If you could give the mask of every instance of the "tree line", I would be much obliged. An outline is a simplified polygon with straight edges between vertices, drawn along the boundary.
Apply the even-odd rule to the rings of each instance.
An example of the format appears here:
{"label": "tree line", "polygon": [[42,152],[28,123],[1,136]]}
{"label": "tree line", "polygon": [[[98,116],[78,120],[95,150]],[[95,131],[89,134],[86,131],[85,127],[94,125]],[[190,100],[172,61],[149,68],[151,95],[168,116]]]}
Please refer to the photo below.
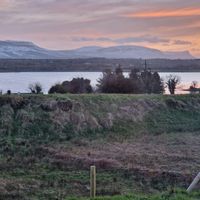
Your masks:
{"label": "tree line", "polygon": [[128,77],[125,77],[123,71],[120,66],[114,71],[108,70],[103,73],[103,77],[98,80],[97,89],[98,92],[105,93],[126,93],[141,94],[145,93],[152,94],[150,93],[160,94],[164,92],[164,85],[163,80],[162,80],[157,72],[151,72],[151,70],[146,68],[141,72],[137,69],[133,69],[130,73]]}
{"label": "tree line", "polygon": [[[125,76],[123,71],[120,66],[113,70],[108,69],[103,72],[102,77],[97,80],[96,88],[92,88],[90,79],[78,78],[73,78],[72,81],[65,81],[60,84],[56,84],[51,87],[48,92],[50,94],[59,93],[63,94],[68,93],[76,94],[87,93],[110,93],[133,94],[164,94],[166,86],[171,94],[175,94],[177,87],[181,82],[179,77],[175,75],[169,75],[165,81],[161,78],[158,72],[154,72],[149,68],[146,67],[141,71],[137,69],[132,69],[128,76]],[[43,89],[41,83],[29,84],[29,89],[30,93],[35,94],[39,94],[43,93]],[[184,91],[192,92],[190,93],[200,92],[200,89],[196,87],[198,86],[197,82],[193,81],[190,87]],[[7,92],[8,95],[12,93],[9,89]]]}
{"label": "tree line", "polygon": [[[161,78],[158,72],[153,72],[148,68],[146,67],[141,71],[137,69],[132,69],[128,76],[125,76],[123,71],[120,66],[113,71],[109,69],[104,71],[101,78],[97,79],[97,84],[95,89],[91,86],[91,82],[89,79],[79,78],[73,78],[72,81],[65,81],[62,83],[53,85],[49,90],[48,94],[61,93],[61,94],[68,93],[78,94],[83,93],[94,93],[92,92],[101,93],[110,93],[133,94],[163,94],[166,86],[167,86],[171,94],[174,94],[177,86],[180,82],[180,78],[174,75],[170,75],[165,83]],[[30,92],[38,94],[42,92],[42,86],[38,83],[29,86]]]}

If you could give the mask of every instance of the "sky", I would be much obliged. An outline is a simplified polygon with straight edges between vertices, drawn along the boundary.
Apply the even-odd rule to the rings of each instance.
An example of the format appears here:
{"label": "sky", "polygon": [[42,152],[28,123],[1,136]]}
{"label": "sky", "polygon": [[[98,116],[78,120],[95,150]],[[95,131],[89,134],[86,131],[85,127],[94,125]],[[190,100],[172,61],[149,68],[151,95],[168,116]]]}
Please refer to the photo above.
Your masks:
{"label": "sky", "polygon": [[200,0],[0,0],[0,40],[32,41],[40,46],[51,49],[72,49],[84,46],[104,46],[127,45],[135,45],[155,48],[166,51],[182,51],[189,50],[195,57],[200,57]]}

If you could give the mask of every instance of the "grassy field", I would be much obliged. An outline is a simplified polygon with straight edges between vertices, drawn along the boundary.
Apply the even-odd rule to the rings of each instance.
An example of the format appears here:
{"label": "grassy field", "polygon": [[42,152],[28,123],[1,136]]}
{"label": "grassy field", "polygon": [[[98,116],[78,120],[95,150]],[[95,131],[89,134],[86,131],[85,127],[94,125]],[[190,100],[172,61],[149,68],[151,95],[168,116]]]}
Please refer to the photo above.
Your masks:
{"label": "grassy field", "polygon": [[[166,192],[159,195],[128,195],[124,196],[102,197],[98,197],[94,199],[96,200],[196,200],[200,198],[200,193],[187,194],[186,192],[180,191],[169,191],[171,192]],[[76,198],[68,198],[65,200],[76,200]],[[90,198],[78,198],[81,200],[87,200]]]}
{"label": "grassy field", "polygon": [[[13,96],[0,96],[0,199],[64,199],[73,196],[80,196],[87,197],[89,193],[89,166],[95,164],[97,168],[97,196],[107,196],[143,193],[148,196],[117,196],[112,199],[141,199],[171,199],[175,200],[194,199],[199,199],[199,194],[193,194],[189,196],[183,192],[169,192],[161,195],[153,196],[170,188],[186,188],[200,168],[199,154],[200,148],[200,95],[165,96],[159,95],[105,95],[95,94],[91,95],[35,95]],[[111,199],[111,196],[104,199]]]}

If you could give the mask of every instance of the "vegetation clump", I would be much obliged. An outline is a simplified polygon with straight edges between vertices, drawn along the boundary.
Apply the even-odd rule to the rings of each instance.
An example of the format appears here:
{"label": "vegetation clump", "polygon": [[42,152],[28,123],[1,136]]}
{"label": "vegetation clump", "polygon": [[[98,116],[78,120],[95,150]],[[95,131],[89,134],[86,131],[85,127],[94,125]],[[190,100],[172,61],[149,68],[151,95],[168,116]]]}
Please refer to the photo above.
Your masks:
{"label": "vegetation clump", "polygon": [[56,93],[70,93],[75,94],[88,93],[92,93],[93,90],[89,79],[79,78],[73,78],[73,80],[71,81],[65,81],[61,84],[57,84],[51,87],[49,91],[49,94]]}
{"label": "vegetation clump", "polygon": [[37,83],[31,84],[29,85],[29,89],[32,94],[38,94],[42,93],[43,87],[42,89],[42,85],[38,82]]}
{"label": "vegetation clump", "polygon": [[98,80],[98,91],[104,93],[124,93],[129,94],[127,93],[142,94],[146,93],[150,94],[153,93],[158,94],[162,94],[164,91],[164,85],[163,80],[162,80],[157,72],[151,72],[151,70],[146,68],[141,72],[137,69],[133,69],[129,75],[129,77],[125,77],[121,68],[122,67],[118,67],[114,72],[110,70],[108,70],[103,73],[103,77]]}
{"label": "vegetation clump", "polygon": [[175,75],[169,75],[167,78],[166,84],[169,90],[170,94],[173,94],[171,95],[175,94],[175,91],[177,87],[180,83],[180,77],[179,77]]}
{"label": "vegetation clump", "polygon": [[[98,197],[94,199],[96,200],[196,200],[200,198],[200,193],[197,193],[189,194],[184,191],[178,190],[170,190],[170,191],[163,193],[155,195],[141,195],[133,194],[122,196],[112,196]],[[75,198],[66,198],[66,200],[77,200],[75,199],[83,200],[87,200],[90,198],[77,198],[73,197]]]}

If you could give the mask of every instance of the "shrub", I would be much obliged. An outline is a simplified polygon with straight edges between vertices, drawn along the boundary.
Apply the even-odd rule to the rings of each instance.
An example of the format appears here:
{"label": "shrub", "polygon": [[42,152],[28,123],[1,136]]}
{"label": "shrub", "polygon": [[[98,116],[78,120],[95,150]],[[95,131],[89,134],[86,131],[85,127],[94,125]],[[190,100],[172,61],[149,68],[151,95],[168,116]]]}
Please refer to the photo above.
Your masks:
{"label": "shrub", "polygon": [[51,94],[55,93],[59,93],[62,94],[67,93],[67,91],[64,87],[63,85],[59,84],[55,84],[55,85],[51,87],[48,93]]}
{"label": "shrub", "polygon": [[38,81],[37,83],[31,84],[29,86],[29,90],[32,91],[30,92],[34,94],[38,94],[42,93],[42,89],[43,90],[42,86]]}
{"label": "shrub", "polygon": [[55,93],[71,93],[75,94],[86,93],[92,93],[93,91],[91,84],[90,86],[90,81],[89,79],[79,78],[75,78],[71,81],[65,81],[61,84],[57,84],[51,87],[49,91],[50,94]]}
{"label": "shrub", "polygon": [[7,90],[7,94],[6,92],[7,95],[11,95],[11,90]]}
{"label": "shrub", "polygon": [[152,74],[151,70],[145,68],[141,73],[136,69],[132,70],[128,78],[123,75],[123,70],[119,67],[113,72],[110,70],[108,70],[103,73],[103,77],[98,80],[98,85],[97,83],[98,90],[99,92],[106,93],[136,93],[134,94],[143,93],[163,93],[164,89],[164,85],[162,80],[157,72],[153,73]]}
{"label": "shrub", "polygon": [[180,77],[179,77],[175,75],[172,75],[172,74],[168,76],[167,79],[166,84],[169,90],[170,94],[175,94],[175,91],[177,87],[180,83],[181,81],[180,82]]}

